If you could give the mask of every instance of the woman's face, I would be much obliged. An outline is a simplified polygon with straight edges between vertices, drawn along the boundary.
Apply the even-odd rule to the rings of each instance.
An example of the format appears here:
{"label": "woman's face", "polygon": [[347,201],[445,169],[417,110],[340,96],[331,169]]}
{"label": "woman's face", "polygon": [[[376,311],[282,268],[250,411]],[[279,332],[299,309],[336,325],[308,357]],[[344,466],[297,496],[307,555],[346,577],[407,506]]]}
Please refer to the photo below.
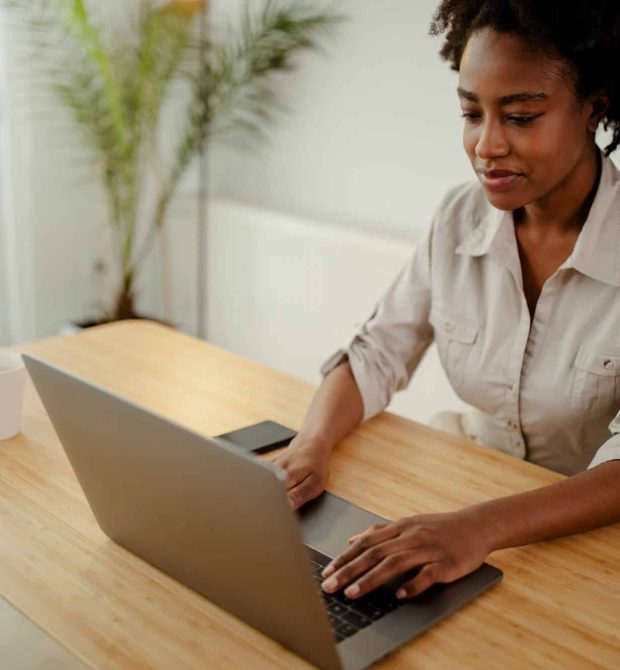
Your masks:
{"label": "woman's face", "polygon": [[568,70],[563,63],[531,48],[518,36],[483,30],[474,33],[467,43],[460,65],[458,93],[464,117],[463,145],[491,204],[502,210],[514,210],[532,203],[546,204],[571,187],[576,175],[583,174],[585,163],[591,165],[595,155],[593,135],[597,122],[593,118],[593,104],[578,101]]}

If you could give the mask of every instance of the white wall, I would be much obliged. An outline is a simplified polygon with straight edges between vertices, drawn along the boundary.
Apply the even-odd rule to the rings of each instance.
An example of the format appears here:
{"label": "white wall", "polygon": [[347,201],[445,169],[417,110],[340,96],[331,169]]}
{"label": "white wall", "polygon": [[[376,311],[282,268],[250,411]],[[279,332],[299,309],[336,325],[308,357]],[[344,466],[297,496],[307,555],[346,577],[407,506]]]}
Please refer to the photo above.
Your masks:
{"label": "white wall", "polygon": [[[8,269],[8,256],[7,252],[8,244],[8,231],[5,223],[6,219],[5,188],[2,178],[7,168],[0,159],[0,347],[7,344],[11,341],[12,324],[9,323],[9,287],[10,273]],[[1,93],[7,87],[0,87],[0,156],[2,156],[4,147],[8,139],[6,128],[7,121]],[[0,73],[6,71],[3,66],[5,57],[4,50],[0,50]]]}
{"label": "white wall", "polygon": [[[280,80],[280,92],[290,111],[274,128],[270,143],[255,152],[216,147],[211,150],[210,189],[214,196],[235,199],[310,218],[370,229],[377,232],[413,235],[426,227],[435,208],[447,189],[474,176],[461,145],[462,118],[456,94],[458,76],[438,54],[443,38],[428,36],[428,28],[439,0],[340,0],[336,5],[348,19],[324,40],[325,53],[305,53],[298,59],[299,71]],[[241,0],[210,0],[215,25],[223,25],[225,18],[234,17]],[[316,1],[315,6],[325,6],[331,3]],[[620,148],[614,158],[619,165]],[[260,5],[262,0],[251,0],[251,4]]]}
{"label": "white wall", "polygon": [[2,20],[0,28],[0,177],[2,181],[0,209],[0,282],[2,286],[0,317],[2,323],[3,343],[10,343],[19,339],[31,337],[34,331],[34,314],[32,296],[32,237],[31,232],[30,161],[33,132],[31,122],[30,97],[26,81],[19,89],[25,93],[20,101],[21,109],[17,108],[16,77],[17,46],[13,34]]}
{"label": "white wall", "polygon": [[27,34],[17,29],[10,15],[3,14],[0,24],[2,32],[1,86],[2,120],[2,227],[0,255],[7,288],[5,326],[12,341],[20,341],[57,333],[60,324],[72,317],[78,318],[94,310],[95,292],[93,267],[96,251],[97,228],[102,222],[102,202],[96,179],[77,138],[75,130],[33,65],[33,57]]}
{"label": "white wall", "polygon": [[[446,188],[470,178],[471,171],[462,151],[460,137],[461,119],[456,93],[456,76],[438,54],[442,39],[428,36],[428,28],[437,0],[344,0],[337,4],[348,18],[324,42],[326,54],[308,53],[299,58],[300,71],[281,80],[281,89],[291,113],[279,122],[270,143],[258,152],[242,152],[218,148],[212,152],[211,192],[219,196],[239,199],[307,217],[387,232],[410,233],[424,228]],[[229,0],[213,0],[215,23],[238,4]]]}
{"label": "white wall", "polygon": [[[367,231],[305,219],[262,208],[212,199],[209,207],[208,264],[208,333],[213,343],[313,383],[320,382],[319,369],[326,358],[339,348],[348,345],[359,323],[367,317],[393,278],[395,270],[405,265],[413,253],[414,243],[407,240],[393,239]],[[435,347],[431,347],[416,372],[409,388],[396,395],[390,406],[390,410],[425,423],[438,411],[465,407],[451,389],[440,364]]]}

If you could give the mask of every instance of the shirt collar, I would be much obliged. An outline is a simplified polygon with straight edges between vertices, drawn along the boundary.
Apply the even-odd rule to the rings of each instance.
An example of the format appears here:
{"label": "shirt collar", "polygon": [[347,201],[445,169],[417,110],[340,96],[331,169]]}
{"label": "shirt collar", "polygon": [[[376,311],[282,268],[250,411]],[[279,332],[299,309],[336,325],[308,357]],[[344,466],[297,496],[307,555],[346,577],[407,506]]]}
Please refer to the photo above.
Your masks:
{"label": "shirt collar", "polygon": [[487,203],[486,214],[480,221],[465,237],[456,249],[456,253],[465,255],[480,256],[489,253],[492,249],[497,251],[502,248],[507,240],[506,230],[507,226],[513,226],[512,213],[496,209]]}
{"label": "shirt collar", "polygon": [[[572,253],[562,265],[562,269],[573,268],[579,272],[599,281],[620,287],[620,173],[610,159],[602,155],[602,165],[599,186],[585,223],[580,233]],[[499,210],[488,204],[486,216],[468,233],[456,249],[456,253],[465,255],[478,256],[488,254],[501,261],[513,263],[516,244],[512,212]]]}
{"label": "shirt collar", "polygon": [[620,173],[609,158],[602,156],[602,166],[600,180],[596,195],[585,223],[580,233],[572,253],[562,266],[564,268],[572,267],[579,272],[599,281],[620,287]]}
{"label": "shirt collar", "polygon": [[465,237],[456,249],[456,254],[475,256],[482,256],[487,254],[509,270],[513,276],[518,286],[522,287],[522,276],[513,220],[512,212],[496,209],[487,202],[485,208],[486,213],[479,222]]}

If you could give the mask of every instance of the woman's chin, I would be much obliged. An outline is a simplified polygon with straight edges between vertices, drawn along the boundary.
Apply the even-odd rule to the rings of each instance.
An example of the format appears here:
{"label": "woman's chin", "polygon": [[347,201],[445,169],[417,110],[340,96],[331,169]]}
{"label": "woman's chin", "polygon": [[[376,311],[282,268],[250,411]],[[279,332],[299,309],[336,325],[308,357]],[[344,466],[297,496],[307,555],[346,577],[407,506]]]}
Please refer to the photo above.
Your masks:
{"label": "woman's chin", "polygon": [[490,192],[486,189],[484,189],[485,197],[492,206],[500,210],[507,211],[513,211],[523,207],[528,201],[522,197],[516,197],[515,194]]}

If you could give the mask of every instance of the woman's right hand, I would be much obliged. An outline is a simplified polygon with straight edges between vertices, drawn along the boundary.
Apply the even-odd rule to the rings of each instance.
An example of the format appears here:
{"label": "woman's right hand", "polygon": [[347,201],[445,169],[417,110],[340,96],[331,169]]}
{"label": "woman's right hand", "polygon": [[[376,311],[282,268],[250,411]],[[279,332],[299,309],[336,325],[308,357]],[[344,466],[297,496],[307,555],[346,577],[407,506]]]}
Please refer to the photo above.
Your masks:
{"label": "woman's right hand", "polygon": [[274,459],[274,463],[287,472],[286,486],[289,499],[293,508],[296,509],[305,503],[317,497],[324,491],[329,477],[328,462],[331,451],[324,442],[311,438],[305,438],[297,435],[285,450]]}

